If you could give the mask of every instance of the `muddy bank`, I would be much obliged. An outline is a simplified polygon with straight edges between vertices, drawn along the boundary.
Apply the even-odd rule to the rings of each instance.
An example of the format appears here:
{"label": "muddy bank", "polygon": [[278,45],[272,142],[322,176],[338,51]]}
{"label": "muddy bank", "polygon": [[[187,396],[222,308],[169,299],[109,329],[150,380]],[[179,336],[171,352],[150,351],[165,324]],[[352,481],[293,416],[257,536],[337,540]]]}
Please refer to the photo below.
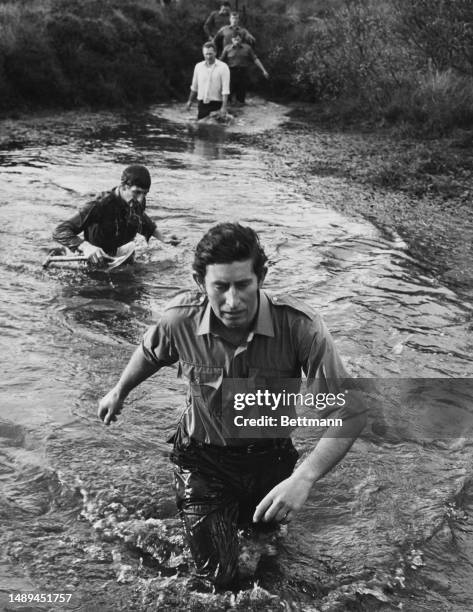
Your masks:
{"label": "muddy bank", "polygon": [[[298,110],[291,113],[285,126],[277,131],[257,136],[253,139],[266,153],[267,162],[275,179],[296,182],[300,190],[310,199],[336,209],[349,216],[363,216],[390,235],[397,234],[407,243],[409,252],[441,280],[470,295],[473,290],[473,222],[471,217],[473,192],[473,134],[467,131],[458,131],[447,138],[429,140],[405,136],[388,130],[366,131],[345,131],[325,128],[310,122],[307,110]],[[332,193],[320,188],[320,177],[334,177],[337,186]],[[340,193],[340,179],[346,179],[347,194]]]}
{"label": "muddy bank", "polygon": [[96,138],[106,134],[107,130],[116,129],[125,122],[126,113],[121,114],[111,111],[88,111],[84,109],[79,111],[64,111],[53,114],[49,112],[20,114],[14,118],[6,118],[0,119],[0,150],[23,149],[28,146],[41,147],[47,147],[51,145],[60,145],[69,142],[71,136],[76,136],[82,139],[89,137]]}

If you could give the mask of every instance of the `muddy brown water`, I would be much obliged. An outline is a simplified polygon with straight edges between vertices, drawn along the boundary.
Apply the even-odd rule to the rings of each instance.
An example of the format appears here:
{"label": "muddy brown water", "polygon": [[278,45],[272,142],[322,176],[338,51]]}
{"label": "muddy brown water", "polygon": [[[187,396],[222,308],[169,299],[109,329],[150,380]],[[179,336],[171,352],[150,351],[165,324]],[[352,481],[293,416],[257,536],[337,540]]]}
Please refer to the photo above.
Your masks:
{"label": "muddy brown water", "polygon": [[[178,289],[192,286],[190,267],[193,248],[202,233],[217,221],[238,219],[259,231],[272,262],[266,288],[302,298],[322,313],[352,374],[402,387],[409,378],[464,380],[472,374],[472,304],[440,284],[424,265],[410,258],[400,237],[383,235],[370,223],[345,217],[325,205],[327,193],[351,193],[348,182],[320,176],[319,195],[311,199],[299,195],[296,184],[270,179],[262,152],[245,146],[245,136],[282,109],[255,104],[231,129],[191,129],[177,110],[159,106],[137,114],[119,115],[81,114],[37,118],[42,130],[19,119],[16,128],[21,138],[0,150],[2,299],[0,309],[3,374],[0,386],[0,511],[1,518],[0,605],[7,610],[220,610],[229,608],[263,610],[470,610],[473,604],[472,467],[471,427],[465,419],[448,436],[428,434],[416,418],[417,402],[385,404],[342,463],[315,487],[306,505],[289,528],[268,541],[243,540],[242,568],[246,573],[240,594],[198,594],[187,588],[191,568],[173,503],[166,439],[173,429],[184,402],[183,387],[173,368],[162,371],[132,393],[120,424],[106,430],[95,417],[97,400],[111,387],[146,327]],[[182,236],[181,247],[140,244],[136,266],[107,274],[78,268],[42,270],[40,263],[51,245],[51,229],[94,193],[114,186],[124,165],[134,162],[146,163],[154,179],[147,207],[162,229]],[[10,601],[18,593],[72,593],[69,603]],[[295,442],[302,454],[315,444],[311,431],[296,431]],[[462,389],[464,414],[473,413],[468,387]],[[388,425],[396,420],[398,409],[406,420],[394,436]]]}

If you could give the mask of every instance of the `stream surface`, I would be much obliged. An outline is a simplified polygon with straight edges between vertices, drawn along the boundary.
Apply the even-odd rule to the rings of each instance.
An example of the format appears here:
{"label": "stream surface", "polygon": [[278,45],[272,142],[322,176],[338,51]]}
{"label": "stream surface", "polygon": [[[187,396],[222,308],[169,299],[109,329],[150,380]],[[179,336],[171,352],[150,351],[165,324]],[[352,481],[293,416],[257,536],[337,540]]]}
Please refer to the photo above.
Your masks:
{"label": "stream surface", "polygon": [[[128,115],[97,114],[68,114],[38,118],[42,130],[17,122],[22,139],[0,149],[0,264],[2,283],[0,348],[4,370],[0,386],[0,610],[220,610],[232,607],[243,610],[471,610],[473,606],[472,437],[471,375],[473,359],[472,304],[437,282],[426,266],[410,258],[400,237],[383,235],[368,222],[347,218],[329,208],[331,198],[350,193],[350,183],[327,176],[320,177],[320,194],[312,200],[300,195],[296,184],[275,180],[269,176],[263,152],[246,145],[245,137],[270,116],[283,115],[279,107],[257,103],[227,132],[218,127],[190,128],[178,111],[163,106]],[[370,426],[339,465],[314,488],[306,505],[288,529],[265,541],[243,540],[242,568],[245,573],[240,594],[199,594],[188,589],[191,566],[174,506],[167,442],[184,405],[184,386],[173,367],[162,371],[133,392],[119,424],[106,429],[96,418],[96,402],[114,383],[146,328],[178,290],[192,287],[191,266],[193,248],[208,227],[225,220],[238,220],[258,230],[271,262],[266,287],[270,292],[288,292],[321,311],[351,374],[403,389],[410,378],[437,379],[438,394],[449,393],[448,404],[465,415],[447,434],[427,432],[413,402],[389,402],[372,415]],[[115,187],[124,165],[144,162],[153,176],[147,211],[161,229],[183,237],[179,247],[139,243],[137,264],[110,273],[88,271],[85,267],[41,269],[55,225],[72,214],[95,193]],[[10,602],[10,593],[72,593],[69,603]],[[314,438],[308,429],[295,432],[295,444],[302,455],[313,446]]]}

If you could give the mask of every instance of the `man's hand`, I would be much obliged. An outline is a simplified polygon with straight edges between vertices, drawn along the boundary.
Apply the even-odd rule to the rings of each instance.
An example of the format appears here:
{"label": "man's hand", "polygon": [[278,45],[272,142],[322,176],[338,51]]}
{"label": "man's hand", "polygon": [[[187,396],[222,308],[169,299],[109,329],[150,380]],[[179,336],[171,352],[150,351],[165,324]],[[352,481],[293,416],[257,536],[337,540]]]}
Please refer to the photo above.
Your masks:
{"label": "man's hand", "polygon": [[170,244],[174,246],[177,246],[180,242],[180,240],[176,235],[172,234],[167,235],[162,232],[161,232],[157,227],[153,233],[153,236],[158,240],[166,244]]}
{"label": "man's hand", "polygon": [[[359,411],[355,415],[344,420],[341,428],[329,427],[326,432],[310,455],[300,464],[291,476],[274,487],[257,506],[253,518],[253,522],[276,520],[282,522],[289,522],[293,516],[304,504],[307,499],[312,486],[335,466],[344,457],[363,428],[366,422],[366,414]],[[357,401],[358,394],[351,394],[351,401]]]}
{"label": "man's hand", "polygon": [[99,247],[91,244],[85,241],[79,247],[84,254],[87,258],[90,263],[96,265],[104,265],[106,262],[106,260],[112,261],[114,258],[108,255]]}
{"label": "man's hand", "polygon": [[105,425],[107,425],[117,420],[117,415],[121,414],[124,400],[120,396],[115,387],[100,400],[97,413],[98,417],[103,420]]}
{"label": "man's hand", "polygon": [[263,70],[262,73],[264,78],[268,80],[269,78],[269,73],[265,70]]}
{"label": "man's hand", "polygon": [[313,481],[294,474],[284,480],[274,487],[263,499],[258,505],[253,516],[253,522],[257,522],[261,520],[268,522],[274,520],[284,523],[290,522],[294,515],[304,504],[308,497]]}
{"label": "man's hand", "polygon": [[172,234],[168,236],[163,240],[164,243],[169,244],[173,246],[175,246],[179,245],[181,241],[176,235]]}
{"label": "man's hand", "polygon": [[189,100],[186,105],[187,112],[188,111],[190,111],[192,106],[193,101],[191,100]]}
{"label": "man's hand", "polygon": [[225,122],[231,118],[229,115],[228,110],[226,105],[221,107],[217,112],[216,110],[216,117],[223,122]]}

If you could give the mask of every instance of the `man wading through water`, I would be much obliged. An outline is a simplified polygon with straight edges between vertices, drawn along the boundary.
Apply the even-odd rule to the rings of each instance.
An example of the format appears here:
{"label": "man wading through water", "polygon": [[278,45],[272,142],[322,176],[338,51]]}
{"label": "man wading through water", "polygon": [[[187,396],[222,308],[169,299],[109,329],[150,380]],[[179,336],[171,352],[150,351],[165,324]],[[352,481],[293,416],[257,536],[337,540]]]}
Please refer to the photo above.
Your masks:
{"label": "man wading through water", "polygon": [[230,71],[230,102],[234,95],[238,103],[245,104],[247,90],[249,77],[249,68],[253,63],[259,68],[265,78],[268,79],[269,75],[261,62],[256,55],[251,46],[241,42],[243,41],[239,30],[235,30],[232,39],[232,44],[225,47],[220,59],[228,64]]}
{"label": "man wading through water", "polygon": [[230,92],[230,73],[228,65],[216,59],[216,45],[212,42],[208,42],[203,45],[202,52],[205,59],[201,62],[197,63],[194,70],[187,106],[189,111],[196,96],[198,100],[198,120],[205,118],[213,112],[219,111],[220,116],[225,117],[227,110],[228,97]]}
{"label": "man wading through water", "polygon": [[220,54],[227,45],[231,44],[233,36],[237,29],[240,33],[243,42],[253,46],[255,43],[255,37],[244,28],[239,25],[239,14],[236,12],[232,12],[230,16],[230,24],[221,28],[217,33],[214,38],[218,54]]}
{"label": "man wading through water", "polygon": [[[81,251],[91,263],[100,265],[112,259],[120,247],[134,240],[138,233],[143,235],[148,242],[152,236],[165,243],[176,245],[180,242],[176,235],[165,236],[146,213],[146,197],[151,185],[151,177],[149,171],[143,165],[130,165],[122,172],[120,185],[102,194],[81,208],[74,216],[58,225],[53,234],[54,239],[68,249]],[[84,238],[78,236],[83,232]]]}
{"label": "man wading through water", "polygon": [[235,379],[245,379],[245,391],[262,386],[270,391],[280,390],[281,379],[300,379],[302,370],[310,381],[318,378],[319,389],[335,393],[343,391],[346,374],[329,333],[319,315],[289,295],[272,296],[262,291],[267,258],[255,232],[236,223],[222,223],[208,231],[196,246],[193,268],[199,291],[188,291],[174,298],[164,310],[158,323],[147,331],[140,346],[132,356],[115,387],[99,402],[98,415],[107,425],[116,420],[130,391],[162,367],[177,363],[189,386],[187,405],[174,436],[173,461],[177,504],[201,584],[223,588],[236,587],[238,574],[238,528],[253,524],[256,529],[289,522],[306,501],[311,487],[341,460],[363,428],[365,421],[364,411],[349,403],[331,414],[343,419],[342,427],[329,427],[309,456],[293,472],[298,456],[290,438],[274,438],[265,430],[258,439],[228,438],[225,434],[224,420],[235,415],[234,402],[225,395],[225,385]]}

